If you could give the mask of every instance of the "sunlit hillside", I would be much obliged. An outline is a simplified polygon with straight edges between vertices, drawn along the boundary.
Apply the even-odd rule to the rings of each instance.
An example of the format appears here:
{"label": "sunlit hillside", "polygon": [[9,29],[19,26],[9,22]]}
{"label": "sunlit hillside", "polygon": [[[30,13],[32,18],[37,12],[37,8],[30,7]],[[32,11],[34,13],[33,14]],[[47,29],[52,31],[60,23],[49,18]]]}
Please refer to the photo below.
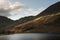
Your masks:
{"label": "sunlit hillside", "polygon": [[55,14],[44,16],[39,17],[35,19],[22,24],[19,24],[15,26],[9,30],[8,28],[8,32],[9,31],[12,33],[22,33],[26,32],[29,33],[34,32],[38,33],[36,32],[41,33],[60,33],[59,30],[60,32],[60,20],[59,22],[60,18],[60,13],[56,13],[58,14]]}

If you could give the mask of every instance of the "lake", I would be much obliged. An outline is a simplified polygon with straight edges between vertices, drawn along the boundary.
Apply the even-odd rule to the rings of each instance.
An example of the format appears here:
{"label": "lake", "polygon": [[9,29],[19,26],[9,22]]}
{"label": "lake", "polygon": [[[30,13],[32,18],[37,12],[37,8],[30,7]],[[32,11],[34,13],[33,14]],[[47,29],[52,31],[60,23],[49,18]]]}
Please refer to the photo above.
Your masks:
{"label": "lake", "polygon": [[34,33],[23,33],[21,34],[16,34],[8,35],[4,35],[0,36],[0,40],[53,40],[54,39],[55,40],[60,39],[60,34],[46,34]]}

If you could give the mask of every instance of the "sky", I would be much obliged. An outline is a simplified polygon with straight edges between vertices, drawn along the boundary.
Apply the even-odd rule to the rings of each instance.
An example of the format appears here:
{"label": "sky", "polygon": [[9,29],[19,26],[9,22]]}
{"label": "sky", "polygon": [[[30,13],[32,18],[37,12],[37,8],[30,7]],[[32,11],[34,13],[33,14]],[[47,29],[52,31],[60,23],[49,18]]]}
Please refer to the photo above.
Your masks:
{"label": "sky", "polygon": [[0,0],[0,16],[5,16],[13,20],[17,20],[23,17],[30,16],[36,16],[37,15],[48,7],[53,4],[59,1],[60,1],[60,0]]}

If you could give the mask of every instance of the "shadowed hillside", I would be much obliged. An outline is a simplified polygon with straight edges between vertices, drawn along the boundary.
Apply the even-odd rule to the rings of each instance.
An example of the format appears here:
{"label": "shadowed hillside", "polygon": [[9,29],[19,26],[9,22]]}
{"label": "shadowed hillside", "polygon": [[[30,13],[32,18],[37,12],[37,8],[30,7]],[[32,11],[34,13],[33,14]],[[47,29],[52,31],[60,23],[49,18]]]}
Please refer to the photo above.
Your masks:
{"label": "shadowed hillside", "polygon": [[[29,19],[28,21],[15,25],[13,25],[8,28],[6,29],[8,30],[4,30],[4,33],[10,34],[11,33],[60,33],[60,2],[58,2],[50,6],[45,10],[38,15],[32,18],[32,20]],[[18,20],[18,22],[19,22],[19,21]]]}
{"label": "shadowed hillside", "polygon": [[3,27],[8,25],[14,22],[14,21],[6,17],[2,16],[0,16],[0,27]]}
{"label": "shadowed hillside", "polygon": [[21,24],[34,19],[36,17],[34,16],[26,16],[28,17],[24,17],[20,19],[15,21],[17,25],[18,24]]}
{"label": "shadowed hillside", "polygon": [[0,35],[3,31],[4,30],[8,30],[5,28],[8,28],[8,26],[12,25],[14,21],[6,17],[2,16],[0,16]]}
{"label": "shadowed hillside", "polygon": [[48,15],[52,14],[56,14],[56,13],[60,12],[60,1],[50,6],[45,10],[36,16],[38,17]]}

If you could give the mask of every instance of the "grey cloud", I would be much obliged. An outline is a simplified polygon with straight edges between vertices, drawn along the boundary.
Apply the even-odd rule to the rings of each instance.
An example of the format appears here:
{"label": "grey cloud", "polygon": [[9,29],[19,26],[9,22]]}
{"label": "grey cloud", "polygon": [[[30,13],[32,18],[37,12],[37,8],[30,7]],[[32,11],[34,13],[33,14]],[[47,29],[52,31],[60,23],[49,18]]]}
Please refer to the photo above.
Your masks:
{"label": "grey cloud", "polygon": [[15,3],[10,5],[11,6],[5,7],[5,5],[0,4],[0,15],[3,16],[11,16],[10,12],[21,8],[24,6],[18,2]]}

